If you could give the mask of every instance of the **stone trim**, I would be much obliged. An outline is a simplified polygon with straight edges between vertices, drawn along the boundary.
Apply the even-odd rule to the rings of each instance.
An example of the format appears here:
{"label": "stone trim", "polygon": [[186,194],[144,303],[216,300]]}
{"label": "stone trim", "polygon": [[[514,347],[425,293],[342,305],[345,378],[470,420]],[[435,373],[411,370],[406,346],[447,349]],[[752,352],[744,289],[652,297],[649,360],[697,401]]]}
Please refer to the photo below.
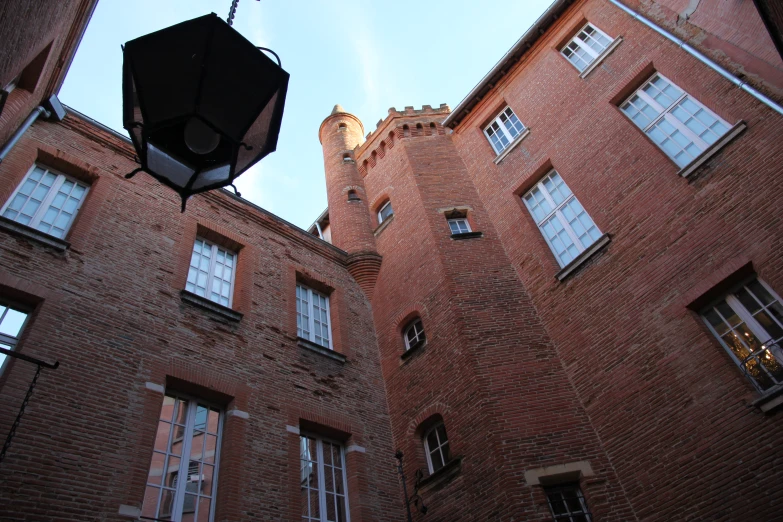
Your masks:
{"label": "stone trim", "polygon": [[783,385],[777,385],[763,393],[763,394],[751,404],[759,409],[764,413],[771,413],[783,405]]}
{"label": "stone trim", "polygon": [[156,383],[150,382],[146,382],[145,384],[145,388],[154,392],[162,394],[165,394],[165,386]]}
{"label": "stone trim", "polygon": [[719,139],[688,164],[679,171],[678,175],[686,178],[711,158],[743,132],[747,127],[746,123],[742,120],[740,120]]}
{"label": "stone trim", "polygon": [[300,429],[298,426],[286,425],[286,431],[293,434],[300,435]]}
{"label": "stone trim", "polygon": [[249,419],[249,415],[247,412],[237,409],[231,409],[226,412],[226,416],[231,417],[237,417],[243,419]]}
{"label": "stone trim", "polygon": [[426,492],[444,486],[461,472],[463,457],[459,456],[460,457],[454,457],[441,468],[423,479],[418,483],[419,492]]}
{"label": "stone trim", "polygon": [[321,355],[335,360],[341,363],[345,363],[347,359],[345,355],[330,349],[323,347],[304,338],[298,337],[297,342],[298,346],[304,348]]}
{"label": "stone trim", "polygon": [[461,240],[477,238],[483,237],[483,232],[466,232],[468,233],[451,234],[451,240]]}
{"label": "stone trim", "polygon": [[208,310],[230,321],[238,322],[242,319],[243,314],[239,312],[192,293],[183,289],[180,293],[182,301],[203,309]]}
{"label": "stone trim", "polygon": [[618,36],[581,74],[580,72],[580,78],[584,79],[610,54],[623,42],[623,36]]}
{"label": "stone trim", "polygon": [[421,352],[427,344],[426,338],[424,341],[416,344],[410,348],[404,351],[400,357],[403,360],[405,360],[412,356],[415,353]]}
{"label": "stone trim", "polygon": [[555,276],[557,280],[561,282],[574,272],[589,259],[598,252],[612,240],[609,234],[605,233],[589,247],[578,256],[570,263],[561,269]]}
{"label": "stone trim", "polygon": [[119,506],[118,515],[124,518],[129,518],[138,519],[141,515],[141,509],[137,507],[123,504]]}
{"label": "stone trim", "polygon": [[530,134],[530,128],[526,127],[522,133],[516,137],[512,143],[496,157],[493,161],[496,165],[500,163],[506,156],[522,142],[522,140]]}
{"label": "stone trim", "polygon": [[374,236],[378,236],[388,225],[388,224],[392,222],[395,216],[395,214],[391,214],[393,215],[389,217],[382,222],[373,232]]}
{"label": "stone trim", "polygon": [[579,461],[577,462],[550,466],[533,469],[525,471],[524,476],[526,481],[529,486],[542,485],[552,485],[566,482],[577,481],[583,477],[589,477],[595,475],[588,461]]}
{"label": "stone trim", "polygon": [[360,453],[366,453],[366,449],[362,446],[355,444],[351,444],[345,448],[345,453],[359,452]]}
{"label": "stone trim", "polygon": [[15,222],[7,218],[0,216],[0,230],[4,230],[15,235],[25,238],[54,249],[60,252],[64,252],[70,248],[70,243],[64,240],[49,235],[27,226]]}

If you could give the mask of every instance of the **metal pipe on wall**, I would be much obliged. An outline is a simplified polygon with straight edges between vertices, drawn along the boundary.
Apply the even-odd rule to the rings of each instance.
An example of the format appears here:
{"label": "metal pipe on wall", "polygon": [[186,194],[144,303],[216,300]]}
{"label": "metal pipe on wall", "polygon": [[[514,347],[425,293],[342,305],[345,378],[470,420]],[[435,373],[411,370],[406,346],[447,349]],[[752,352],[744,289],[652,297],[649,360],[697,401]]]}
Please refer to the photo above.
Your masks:
{"label": "metal pipe on wall", "polygon": [[717,72],[738,87],[780,114],[783,115],[783,107],[774,101],[755,89],[746,82],[741,80],[712,60],[691,46],[681,39],[668,32],[633,10],[623,4],[618,0],[608,0],[608,1],[645,25],[676,44],[686,52],[694,57],[698,60]]}
{"label": "metal pipe on wall", "polygon": [[14,147],[21,137],[42,114],[46,118],[50,117],[50,113],[44,107],[39,105],[39,106],[35,108],[0,151],[0,164],[10,151]]}

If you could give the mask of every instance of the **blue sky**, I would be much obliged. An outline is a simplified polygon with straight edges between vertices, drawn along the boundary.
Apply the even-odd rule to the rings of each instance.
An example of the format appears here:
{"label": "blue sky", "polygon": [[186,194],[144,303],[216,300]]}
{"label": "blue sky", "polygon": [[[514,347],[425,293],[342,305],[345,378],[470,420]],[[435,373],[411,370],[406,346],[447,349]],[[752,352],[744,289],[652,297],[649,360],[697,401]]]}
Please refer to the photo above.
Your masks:
{"label": "blue sky", "polygon": [[[237,180],[242,196],[304,229],[327,207],[326,192],[318,127],[337,102],[361,119],[368,133],[391,107],[449,104],[454,108],[549,5],[552,0],[519,0],[506,2],[397,0],[393,1],[362,0],[241,0],[233,27],[257,45],[275,49],[291,77],[278,149]],[[65,104],[124,134],[121,117],[121,45],[128,40],[213,11],[225,19],[230,0],[100,0],[59,96]]]}

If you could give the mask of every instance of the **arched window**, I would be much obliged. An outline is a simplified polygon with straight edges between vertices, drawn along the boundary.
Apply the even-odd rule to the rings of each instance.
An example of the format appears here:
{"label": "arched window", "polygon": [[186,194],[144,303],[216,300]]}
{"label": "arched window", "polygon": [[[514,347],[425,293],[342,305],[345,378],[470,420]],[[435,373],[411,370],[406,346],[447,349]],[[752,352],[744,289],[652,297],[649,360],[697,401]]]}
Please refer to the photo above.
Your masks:
{"label": "arched window", "polygon": [[419,136],[423,136],[424,134],[423,127],[421,123],[417,123],[416,126],[416,135]]}
{"label": "arched window", "polygon": [[435,123],[431,121],[430,126],[430,130],[432,134],[433,135],[437,135],[437,128]]}
{"label": "arched window", "polygon": [[378,209],[378,220],[379,224],[380,224],[392,217],[394,213],[389,199]]}
{"label": "arched window", "polygon": [[344,153],[343,156],[343,163],[353,163],[350,153]]}
{"label": "arched window", "polygon": [[403,331],[403,335],[405,343],[406,350],[409,350],[418,346],[423,345],[426,341],[425,333],[424,331],[422,322],[420,318],[416,318],[408,324]]}
{"label": "arched window", "polygon": [[435,425],[424,432],[423,439],[423,443],[428,467],[430,474],[434,473],[444,467],[451,459],[448,438],[446,432],[445,425],[441,419]]}
{"label": "arched window", "polygon": [[410,137],[410,129],[408,125],[403,125],[403,136],[406,137]]}
{"label": "arched window", "polygon": [[338,131],[340,131],[341,132],[346,130],[347,129],[347,125],[343,122],[342,122],[338,124]]}
{"label": "arched window", "polygon": [[357,194],[355,190],[349,190],[347,194],[348,198],[347,197],[348,201],[359,201],[361,200],[359,196]]}

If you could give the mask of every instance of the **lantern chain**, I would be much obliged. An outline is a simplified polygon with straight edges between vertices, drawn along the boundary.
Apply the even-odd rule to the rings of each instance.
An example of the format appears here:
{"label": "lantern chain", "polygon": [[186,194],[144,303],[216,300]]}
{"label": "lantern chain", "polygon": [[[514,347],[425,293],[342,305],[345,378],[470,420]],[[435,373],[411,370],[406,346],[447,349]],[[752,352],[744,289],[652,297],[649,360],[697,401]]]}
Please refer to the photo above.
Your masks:
{"label": "lantern chain", "polygon": [[30,384],[20,409],[7,436],[1,451],[0,452],[0,464],[4,459],[7,451],[10,446],[23,415],[26,407],[32,395],[42,369],[41,365],[38,365],[33,379]]}
{"label": "lantern chain", "polygon": [[234,20],[239,0],[232,0],[227,22],[229,26],[233,26],[233,20]]}

